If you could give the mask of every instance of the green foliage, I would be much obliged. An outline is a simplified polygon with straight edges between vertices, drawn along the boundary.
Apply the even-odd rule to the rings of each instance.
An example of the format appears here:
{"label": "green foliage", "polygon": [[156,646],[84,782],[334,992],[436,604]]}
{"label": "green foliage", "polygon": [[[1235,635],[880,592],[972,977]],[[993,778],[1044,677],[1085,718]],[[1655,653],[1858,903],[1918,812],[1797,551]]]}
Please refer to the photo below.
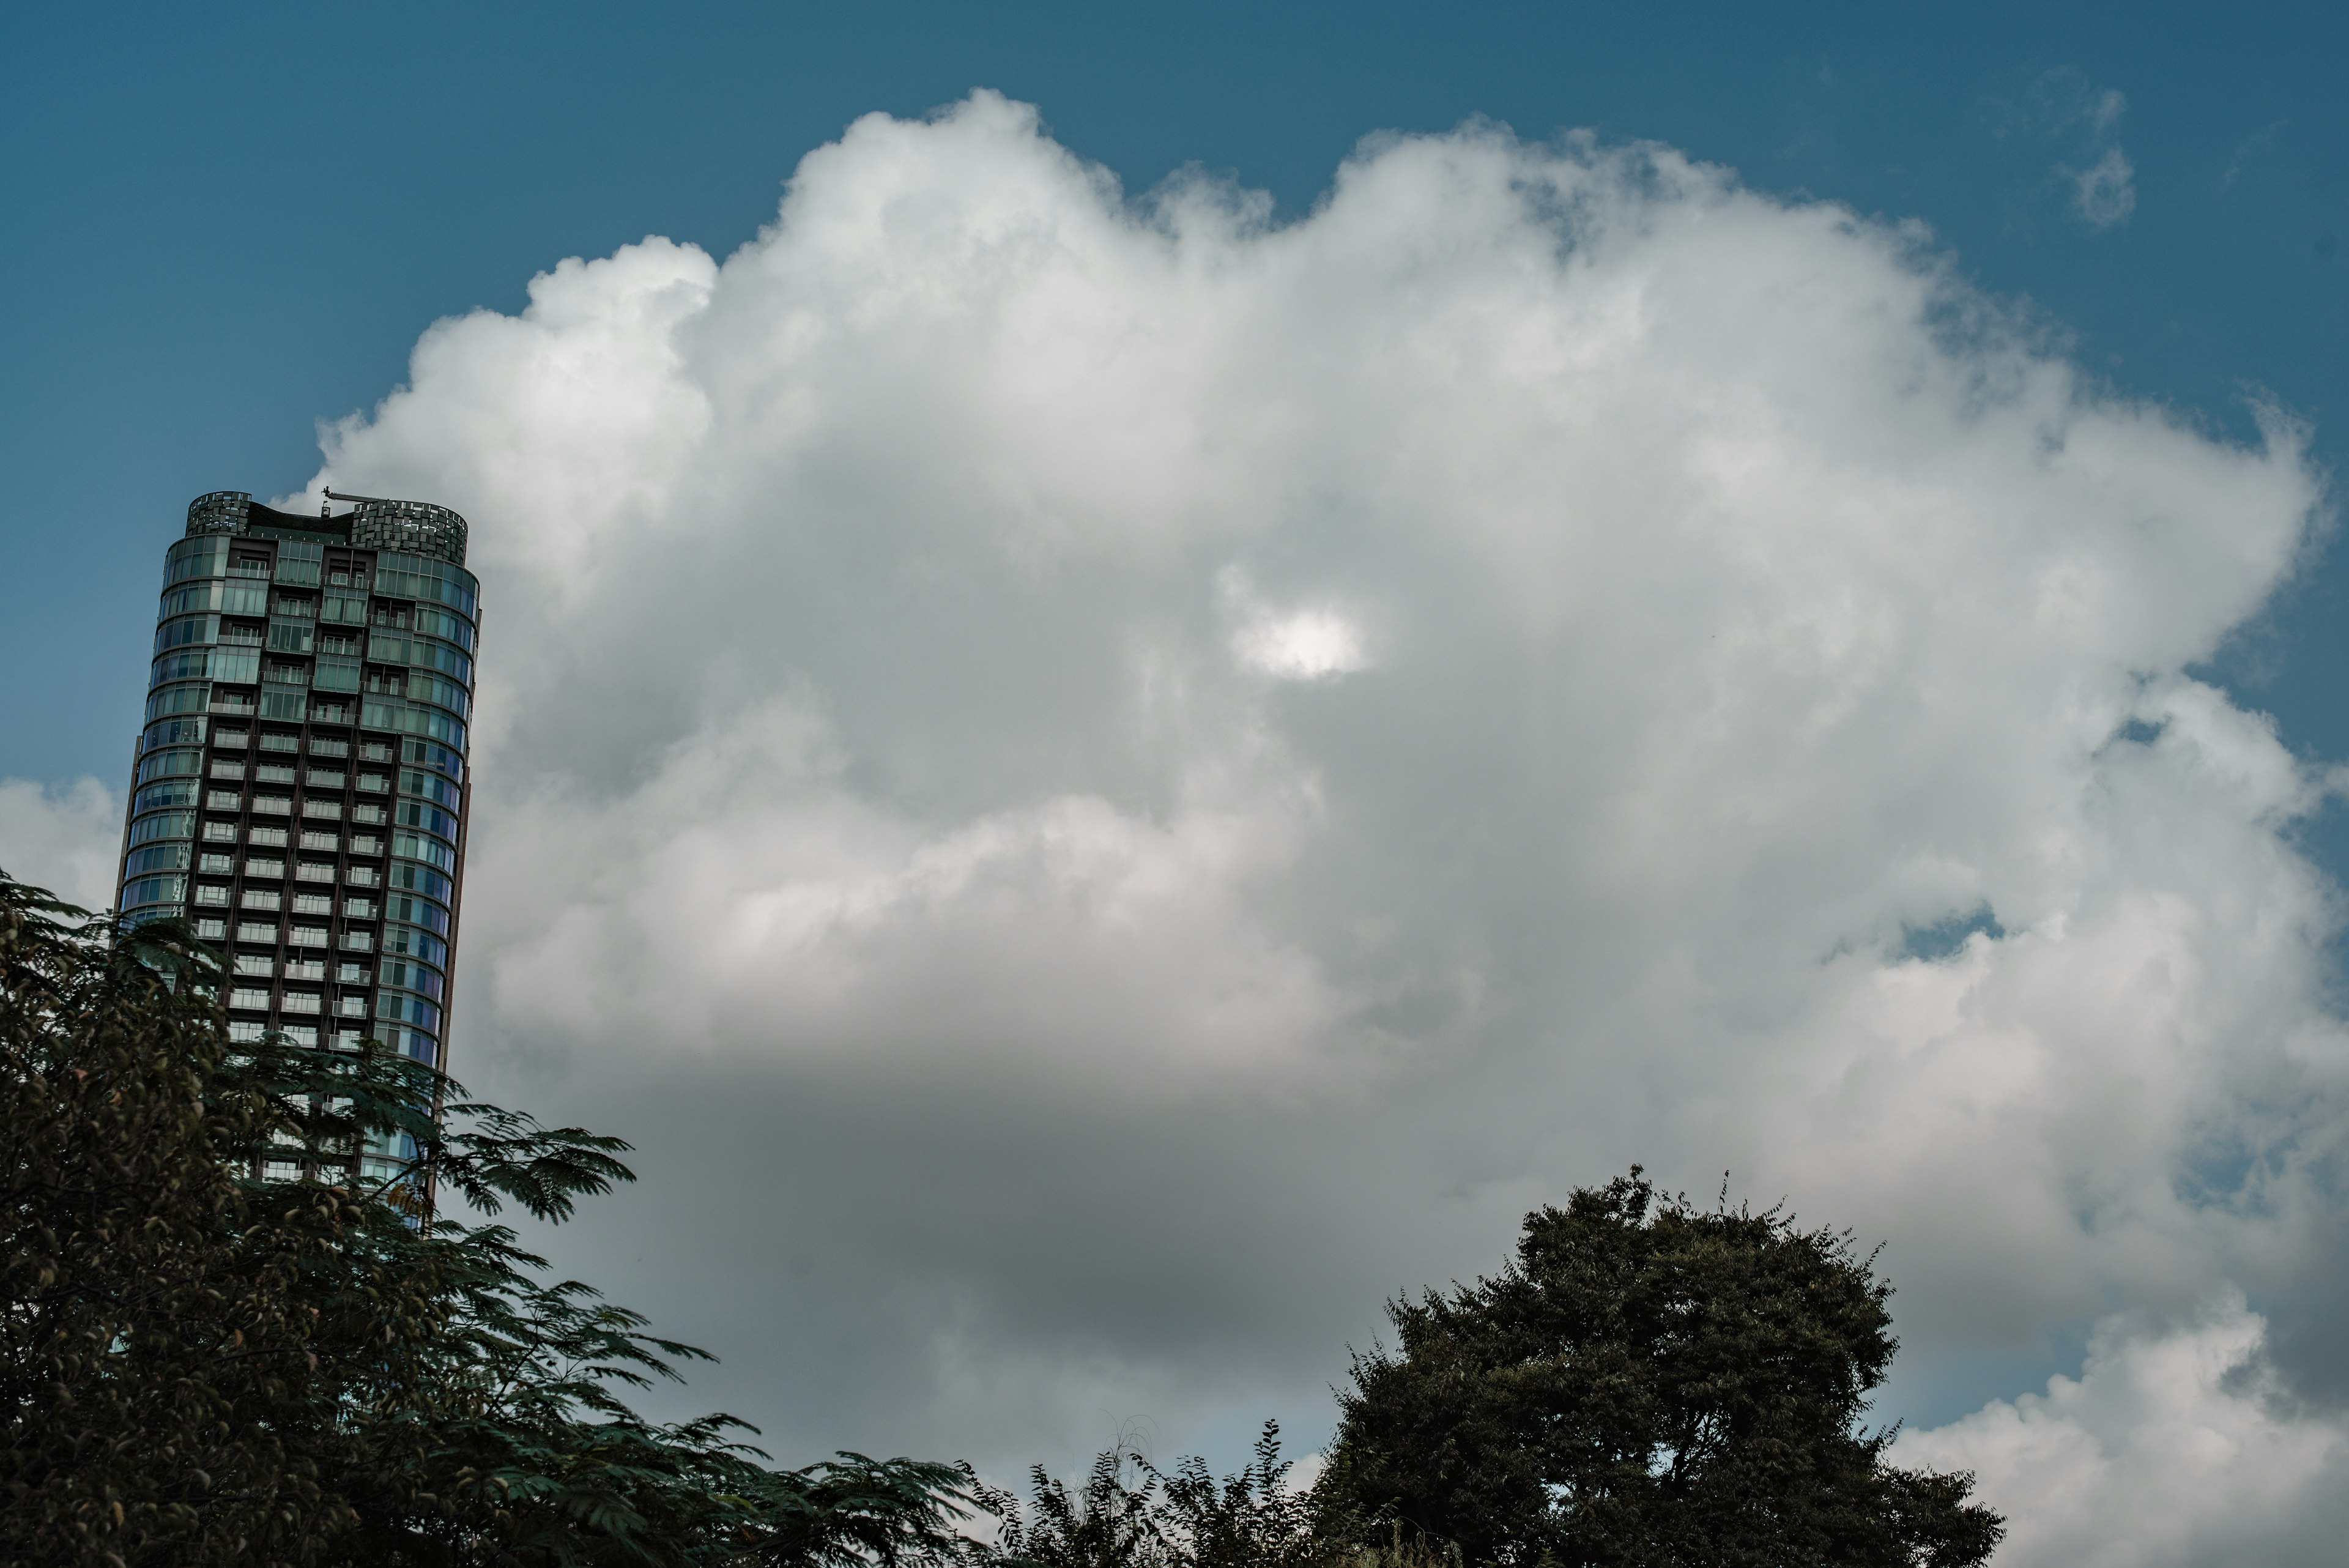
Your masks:
{"label": "green foliage", "polygon": [[[568,1219],[577,1200],[630,1179],[621,1141],[466,1101],[455,1084],[402,1055],[225,1044],[218,955],[171,926],[121,932],[0,876],[0,1152],[5,1152],[6,1311],[0,1314],[0,1392],[8,1422],[0,1463],[0,1564],[422,1568],[595,1564],[884,1567],[959,1560],[970,1548],[953,1528],[978,1492],[967,1469],[850,1454],[796,1472],[767,1469],[741,1423],[721,1415],[672,1426],[643,1420],[620,1397],[703,1353],[647,1333],[644,1320],[575,1282],[554,1282],[494,1217],[507,1201],[544,1220]],[[406,1132],[422,1153],[416,1172],[366,1186],[351,1152],[380,1132]],[[262,1183],[248,1175],[264,1158],[308,1161],[305,1180]],[[434,1215],[422,1192],[460,1199],[481,1217],[473,1223]]]}
{"label": "green foliage", "polygon": [[1997,1516],[1964,1501],[1971,1478],[1905,1472],[1885,1462],[1892,1432],[1865,1432],[1860,1420],[1894,1354],[1886,1285],[1842,1233],[1801,1230],[1777,1211],[1697,1210],[1682,1199],[1661,1200],[1635,1167],[1630,1176],[1528,1215],[1516,1261],[1494,1279],[1390,1304],[1400,1349],[1358,1356],[1317,1501],[1326,1533],[1369,1547],[1414,1539],[1454,1545],[1469,1563],[1515,1565],[1973,1564],[1985,1559],[2002,1533]]}
{"label": "green foliage", "polygon": [[1033,1517],[1008,1495],[989,1491],[982,1501],[1002,1521],[993,1554],[999,1568],[1304,1568],[1321,1558],[1307,1500],[1286,1484],[1291,1464],[1280,1459],[1278,1424],[1268,1420],[1243,1471],[1218,1481],[1196,1455],[1182,1459],[1171,1475],[1157,1470],[1142,1453],[1122,1445],[1098,1456],[1082,1487],[1072,1490],[1037,1466],[1031,1472]]}

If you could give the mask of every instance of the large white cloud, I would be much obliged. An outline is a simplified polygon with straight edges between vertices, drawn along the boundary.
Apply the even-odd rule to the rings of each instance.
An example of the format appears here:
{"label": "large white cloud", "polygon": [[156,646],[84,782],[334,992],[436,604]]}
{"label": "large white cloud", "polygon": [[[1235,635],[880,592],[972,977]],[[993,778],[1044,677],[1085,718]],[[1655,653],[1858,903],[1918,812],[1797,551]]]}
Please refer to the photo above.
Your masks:
{"label": "large white cloud", "polygon": [[1937,1431],[1901,1438],[1896,1449],[1902,1462],[1930,1469],[1969,1470],[2011,1513],[2011,1534],[1996,1561],[2006,1568],[2167,1568],[2187,1564],[2337,1562],[2349,1506],[2340,1483],[2349,1436],[2339,1418],[2302,1409],[2264,1355],[2264,1323],[2235,1295],[2192,1321],[2163,1326],[2115,1318],[2097,1326],[2080,1378],[2054,1377],[2044,1392],[1999,1402]]}
{"label": "large white cloud", "polygon": [[85,776],[61,787],[47,787],[33,780],[0,778],[0,867],[21,881],[50,889],[67,901],[92,910],[111,906],[125,822],[123,798],[95,778]]}
{"label": "large white cloud", "polygon": [[[1523,1209],[1638,1159],[1886,1237],[1912,1366],[2009,1353],[2119,1305],[2175,1317],[2220,1289],[2301,1290],[2335,1251],[2345,1039],[2324,998],[2336,893],[2292,845],[2325,784],[2193,670],[2260,608],[2308,550],[2321,489],[2284,415],[2249,450],[2100,388],[1958,274],[1924,232],[1764,195],[1660,147],[1525,146],[1496,129],[1367,142],[1309,217],[1275,224],[1258,197],[1187,178],[1140,202],[984,93],[925,123],[871,117],[802,162],[772,227],[724,263],[660,238],[535,278],[526,311],[442,321],[417,347],[409,386],[332,431],[319,486],[441,500],[471,516],[487,611],[457,1069],[639,1137],[652,1180],[571,1251],[730,1357],[724,1398],[766,1418],[781,1444],[1062,1457],[1143,1413],[1180,1436],[1261,1406],[1311,1422],[1384,1293],[1496,1262]],[[2185,1374],[2151,1351],[2109,1374],[2152,1387]]]}

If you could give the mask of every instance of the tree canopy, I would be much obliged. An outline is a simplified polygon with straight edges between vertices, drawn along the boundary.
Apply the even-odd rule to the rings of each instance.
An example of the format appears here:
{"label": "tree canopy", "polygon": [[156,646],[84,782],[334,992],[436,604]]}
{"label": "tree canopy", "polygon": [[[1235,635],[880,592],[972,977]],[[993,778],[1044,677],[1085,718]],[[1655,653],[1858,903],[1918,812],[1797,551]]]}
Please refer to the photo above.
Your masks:
{"label": "tree canopy", "polygon": [[1887,1285],[1843,1232],[1803,1229],[1779,1210],[1702,1210],[1660,1195],[1636,1167],[1630,1175],[1527,1216],[1515,1260],[1490,1280],[1390,1303],[1398,1346],[1356,1356],[1318,1498],[1326,1533],[1367,1543],[1402,1536],[1451,1544],[1471,1563],[1566,1568],[1832,1564],[1960,1567],[1985,1560],[2002,1532],[1996,1515],[1966,1501],[1972,1478],[1903,1470],[1887,1462],[1893,1432],[1864,1428],[1868,1399],[1894,1356]]}
{"label": "tree canopy", "polygon": [[[282,1043],[227,1044],[217,954],[169,924],[125,931],[0,876],[0,1184],[5,1184],[5,1312],[0,1312],[0,1564],[243,1565],[792,1564],[821,1568],[959,1559],[972,1545],[954,1530],[973,1495],[967,1469],[849,1455],[797,1471],[769,1469],[741,1423],[721,1414],[675,1425],[646,1421],[621,1397],[704,1353],[648,1333],[644,1320],[577,1282],[554,1281],[494,1216],[509,1202],[544,1220],[568,1220],[577,1200],[630,1179],[621,1141],[476,1103],[428,1066],[378,1048],[332,1053]],[[352,1152],[378,1132],[406,1133],[419,1153],[410,1170],[368,1185]],[[303,1179],[256,1180],[261,1159],[298,1163]],[[480,1217],[453,1220],[419,1201],[427,1187]]]}

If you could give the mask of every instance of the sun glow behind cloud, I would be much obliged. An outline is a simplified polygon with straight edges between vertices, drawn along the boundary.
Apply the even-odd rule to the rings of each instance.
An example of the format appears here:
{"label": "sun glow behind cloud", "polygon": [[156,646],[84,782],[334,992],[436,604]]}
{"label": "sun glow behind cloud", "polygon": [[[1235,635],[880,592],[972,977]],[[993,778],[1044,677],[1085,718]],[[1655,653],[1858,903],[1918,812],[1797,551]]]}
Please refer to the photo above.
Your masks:
{"label": "sun glow behind cloud", "polygon": [[[1921,231],[1760,195],[1660,147],[1526,146],[1492,129],[1367,143],[1310,217],[1279,227],[1247,192],[1183,179],[1140,204],[986,93],[926,123],[869,118],[801,165],[775,225],[725,263],[659,238],[536,278],[527,311],[443,321],[417,348],[410,385],[334,431],[318,486],[440,499],[471,515],[488,606],[458,1069],[636,1136],[654,1178],[578,1264],[648,1260],[630,1295],[728,1355],[730,1391],[783,1445],[968,1452],[997,1467],[1092,1445],[1135,1410],[1170,1429],[1266,1402],[1309,1424],[1386,1292],[1493,1266],[1524,1209],[1639,1160],[1692,1188],[1718,1180],[1886,1239],[1912,1363],[2010,1350],[2124,1303],[2087,1381],[2182,1377],[2157,1349],[2227,1293],[2305,1285],[2334,1247],[2344,1039],[2323,998],[2336,894],[2292,844],[2326,784],[2190,669],[2261,607],[2305,550],[2321,496],[2288,418],[2244,450],[2093,388],[1960,279]],[[1992,1477],[2034,1427],[1991,1412],[1941,1437]],[[1928,961],[1909,938],[1988,911],[1985,932]],[[2309,1414],[2277,1440],[2337,1466],[2327,1416]],[[2238,1311],[2226,1353],[2265,1368],[2257,1317]],[[2213,1462],[2207,1517],[2223,1521],[2245,1471]],[[2080,1472],[2114,1510],[2139,1482],[2110,1465]]]}

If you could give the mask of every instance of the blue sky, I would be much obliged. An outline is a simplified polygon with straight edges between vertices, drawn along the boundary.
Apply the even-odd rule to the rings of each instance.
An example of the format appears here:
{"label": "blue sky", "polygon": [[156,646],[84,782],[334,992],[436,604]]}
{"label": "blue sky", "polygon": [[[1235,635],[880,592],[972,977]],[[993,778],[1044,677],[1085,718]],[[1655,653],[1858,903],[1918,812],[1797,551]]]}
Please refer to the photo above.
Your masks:
{"label": "blue sky", "polygon": [[[20,662],[74,646],[64,681],[15,682],[4,700],[13,772],[54,779],[118,769],[138,686],[150,557],[190,493],[215,486],[290,489],[315,465],[314,424],[368,406],[400,379],[417,332],[441,315],[515,307],[533,272],[657,233],[723,254],[755,233],[797,158],[869,109],[916,115],[984,85],[1040,106],[1058,137],[1139,191],[1195,162],[1306,209],[1357,140],[1380,130],[1439,130],[1481,114],[1536,139],[1569,128],[1667,141],[1769,191],[1806,192],[1930,224],[1986,289],[2033,301],[2116,385],[2240,431],[2245,391],[2261,388],[2316,425],[2318,454],[2334,466],[2349,380],[2348,120],[2337,78],[2349,26],[2324,7],[1958,7],[1500,5],[872,5],[13,7],[0,83],[7,312],[0,429],[28,596],[9,620]],[[2344,565],[2330,556],[2226,672],[2311,753],[2349,756]],[[2124,93],[2117,139],[2134,165],[2137,203],[2126,223],[2100,231],[2070,217],[2049,170],[2081,155],[2073,93]]]}
{"label": "blue sky", "polygon": [[[324,424],[336,488],[447,502],[470,515],[488,617],[457,1068],[480,1089],[635,1137],[650,1180],[551,1248],[726,1362],[722,1394],[798,1458],[836,1446],[1072,1462],[1133,1417],[1232,1457],[1268,1412],[1309,1441],[1383,1292],[1491,1266],[1526,1208],[1634,1160],[1887,1237],[1908,1351],[1887,1412],[2027,1499],[2012,1430],[2060,1427],[2137,1480],[2081,1513],[2114,1542],[2204,1539],[2161,1501],[2286,1522],[2175,1560],[2292,1563],[2331,1516],[2259,1488],[2339,1473],[2349,1450],[2348,1055],[2334,958],[2349,836],[2324,770],[2349,758],[2349,556],[2329,533],[2349,402],[2347,25],[2317,10],[1458,5],[864,5],[15,8],[0,71],[10,649],[23,677],[0,694],[0,848],[78,835],[110,856],[120,796],[30,803],[24,785],[121,787],[140,705],[160,555],[201,491],[315,492]],[[2098,1413],[2128,1405],[2240,1433],[2238,1471],[2174,1474]],[[2311,1401],[2292,1419],[2175,1368],[2246,1355]],[[1106,205],[1058,149],[1112,170],[1131,199],[1206,175],[1202,204]],[[1054,242],[995,273],[970,259],[1005,211]],[[1494,173],[1589,202],[1589,223],[1486,201]],[[2267,409],[2306,426],[2306,453],[2255,446]],[[2080,1561],[2050,1524],[2013,1561]],[[2022,614],[2054,582],[2079,594],[2067,616]],[[1671,306],[1611,337],[1640,290]],[[1716,184],[1633,140],[1735,172]]]}

